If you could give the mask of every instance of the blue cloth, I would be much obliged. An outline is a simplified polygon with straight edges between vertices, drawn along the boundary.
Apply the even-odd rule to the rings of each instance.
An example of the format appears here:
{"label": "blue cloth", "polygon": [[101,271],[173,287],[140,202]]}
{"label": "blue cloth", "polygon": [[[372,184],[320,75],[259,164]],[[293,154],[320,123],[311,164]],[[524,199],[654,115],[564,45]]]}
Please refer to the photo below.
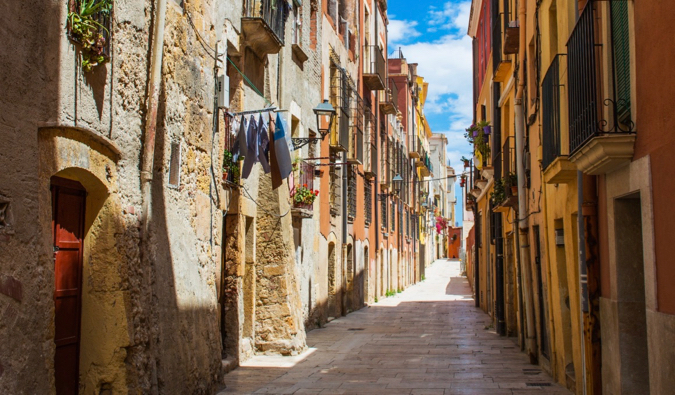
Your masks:
{"label": "blue cloth", "polygon": [[[262,166],[265,174],[269,174],[271,170],[268,158],[269,148],[269,133],[267,125],[268,124],[265,120],[262,114],[259,119],[258,138],[259,145],[258,148],[258,159]],[[268,114],[266,114],[265,118],[268,118]]]}
{"label": "blue cloth", "polygon": [[292,171],[292,162],[290,154],[290,150],[286,138],[286,130],[287,128],[282,118],[278,112],[275,125],[274,140],[275,152],[280,176],[282,180],[288,178],[288,177]]}

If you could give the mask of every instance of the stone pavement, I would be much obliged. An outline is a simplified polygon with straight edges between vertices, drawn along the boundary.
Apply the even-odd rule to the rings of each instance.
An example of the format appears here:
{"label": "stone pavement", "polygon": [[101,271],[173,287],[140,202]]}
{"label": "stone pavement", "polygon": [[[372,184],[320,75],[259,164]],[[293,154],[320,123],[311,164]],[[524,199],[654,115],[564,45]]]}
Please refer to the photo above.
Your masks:
{"label": "stone pavement", "polygon": [[225,376],[226,387],[219,394],[242,394],[257,393],[280,394],[571,394],[556,383],[537,366],[531,365],[512,339],[500,337],[491,329],[486,329],[492,320],[479,309],[475,308],[467,280],[459,275],[459,262],[440,260],[427,269],[427,279],[395,296],[331,322],[324,328],[308,332],[307,340],[310,350],[300,357],[255,357]]}

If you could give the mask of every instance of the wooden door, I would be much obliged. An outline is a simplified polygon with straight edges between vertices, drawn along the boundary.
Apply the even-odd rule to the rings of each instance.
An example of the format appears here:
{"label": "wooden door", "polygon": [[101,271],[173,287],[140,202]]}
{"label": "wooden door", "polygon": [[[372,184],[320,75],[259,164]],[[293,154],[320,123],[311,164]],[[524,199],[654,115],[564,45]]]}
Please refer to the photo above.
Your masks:
{"label": "wooden door", "polygon": [[55,371],[56,393],[60,395],[78,394],[79,378],[79,364],[82,264],[85,201],[86,193],[83,187],[77,182],[52,176],[51,184],[53,221],[52,226],[54,253],[55,286],[54,291],[55,317]]}

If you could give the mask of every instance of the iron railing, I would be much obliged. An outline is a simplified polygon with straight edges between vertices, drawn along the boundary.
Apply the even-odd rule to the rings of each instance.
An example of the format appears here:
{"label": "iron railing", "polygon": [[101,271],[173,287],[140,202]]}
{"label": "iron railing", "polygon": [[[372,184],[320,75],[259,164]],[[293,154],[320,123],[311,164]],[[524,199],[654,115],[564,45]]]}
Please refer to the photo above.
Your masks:
{"label": "iron railing", "polygon": [[514,137],[509,135],[504,141],[500,152],[495,156],[494,161],[495,164],[499,163],[501,166],[501,174],[495,174],[496,177],[506,178],[511,173],[515,173],[516,169],[516,165]]}
{"label": "iron railing", "polygon": [[363,71],[364,77],[370,77],[365,81],[369,81],[368,86],[373,90],[382,90],[385,88],[386,74],[386,69],[387,65],[382,52],[377,45],[366,45],[364,48],[364,69]]}
{"label": "iron railing", "polygon": [[543,151],[542,165],[545,170],[557,157],[562,155],[561,146],[561,129],[560,122],[561,116],[560,111],[561,95],[561,91],[560,87],[563,86],[561,79],[561,65],[566,64],[561,62],[561,58],[567,54],[558,54],[554,58],[552,63],[543,79],[542,86],[542,107],[543,129],[542,141]]}
{"label": "iron railing", "polygon": [[244,14],[243,18],[251,18],[262,19],[270,30],[272,31],[281,44],[284,45],[285,29],[285,24],[290,12],[290,9],[286,0],[245,0]]}
{"label": "iron railing", "polygon": [[348,218],[351,222],[356,218],[357,212],[357,178],[356,167],[353,165],[347,165],[348,185],[348,191],[347,197],[348,203]]}
{"label": "iron railing", "polygon": [[350,114],[350,125],[348,155],[348,160],[351,162],[363,163],[364,159],[363,157],[364,141],[364,125],[365,121],[364,110],[364,102],[354,89],[353,94],[353,98],[351,102],[352,106]]}
{"label": "iron railing", "polygon": [[492,44],[493,66],[493,73],[497,74],[496,73],[502,60],[502,31],[503,33],[502,24],[503,20],[500,16],[499,7],[499,0],[492,0],[491,9],[492,14],[491,18],[492,26]]}
{"label": "iron railing", "polygon": [[331,146],[343,150],[347,150],[349,146],[350,112],[352,111],[351,106],[353,93],[352,84],[349,77],[344,69],[332,63],[331,68],[331,82],[330,99],[331,103],[335,108],[337,113],[336,117],[338,121],[333,123],[330,140]]}
{"label": "iron railing", "polygon": [[[599,35],[595,30],[596,16],[596,2],[589,1],[582,12],[567,43],[568,53],[567,62],[568,66],[569,90],[568,100],[569,106],[569,150],[571,156],[595,136],[606,134],[635,134],[633,122],[629,119],[622,124],[619,120],[617,107],[622,105],[623,100],[617,100],[613,92],[612,97],[599,100],[602,96],[598,76],[603,74],[599,69],[601,53],[604,44],[598,40]],[[611,76],[611,80],[615,80],[615,64],[611,63],[608,72]],[[608,119],[603,119],[602,112],[603,106],[608,108]],[[610,50],[614,51],[610,44]]]}
{"label": "iron railing", "polygon": [[314,191],[314,176],[315,166],[310,163],[305,161],[301,161],[294,166],[295,173],[294,177],[296,181],[296,185],[304,187]]}
{"label": "iron railing", "polygon": [[385,232],[388,228],[388,203],[389,199],[385,194],[384,198],[380,198],[380,211],[382,223],[381,225]]}
{"label": "iron railing", "polygon": [[[340,213],[341,203],[340,199],[341,195],[341,179],[336,166],[329,166],[329,197],[330,211],[331,215],[335,216]],[[336,163],[337,159],[337,153],[331,151],[330,158],[331,163]],[[343,167],[342,171],[346,171]]]}
{"label": "iron railing", "polygon": [[370,181],[366,179],[364,182],[364,220],[366,225],[370,225],[372,222],[372,210],[373,204],[372,189],[372,185]]}
{"label": "iron railing", "polygon": [[366,105],[364,112],[364,134],[365,136],[364,171],[372,174],[376,173],[377,165],[376,158],[377,160],[376,131],[376,127],[373,114],[369,106]]}

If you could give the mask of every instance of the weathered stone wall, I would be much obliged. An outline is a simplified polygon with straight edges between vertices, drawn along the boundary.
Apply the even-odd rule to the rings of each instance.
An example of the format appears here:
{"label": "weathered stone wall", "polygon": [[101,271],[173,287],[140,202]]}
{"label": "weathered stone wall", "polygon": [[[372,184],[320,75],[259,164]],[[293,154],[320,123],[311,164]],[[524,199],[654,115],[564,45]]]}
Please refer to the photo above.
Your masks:
{"label": "weathered stone wall", "polygon": [[[111,62],[84,76],[76,61],[79,54],[65,36],[66,2],[4,2],[0,7],[0,21],[23,51],[0,51],[0,79],[4,94],[0,98],[0,168],[9,170],[0,173],[0,195],[10,202],[10,226],[0,229],[0,262],[2,286],[0,290],[0,339],[5,346],[0,352],[0,393],[52,393],[54,382],[54,269],[51,235],[51,201],[48,181],[52,175],[78,180],[88,191],[84,242],[80,385],[84,393],[113,392],[210,393],[220,372],[220,348],[216,288],[221,252],[219,197],[212,181],[211,164],[219,159],[221,135],[212,135],[213,103],[213,60],[204,50],[178,4],[169,1],[160,113],[157,135],[150,232],[144,239],[148,248],[142,249],[140,175],[141,142],[144,129],[152,1],[115,1]],[[191,2],[187,6],[207,44],[213,47],[224,26],[223,12],[215,12],[213,5]],[[175,188],[167,186],[171,142],[181,142],[181,183]],[[228,11],[233,9],[229,3],[217,5]]]}

